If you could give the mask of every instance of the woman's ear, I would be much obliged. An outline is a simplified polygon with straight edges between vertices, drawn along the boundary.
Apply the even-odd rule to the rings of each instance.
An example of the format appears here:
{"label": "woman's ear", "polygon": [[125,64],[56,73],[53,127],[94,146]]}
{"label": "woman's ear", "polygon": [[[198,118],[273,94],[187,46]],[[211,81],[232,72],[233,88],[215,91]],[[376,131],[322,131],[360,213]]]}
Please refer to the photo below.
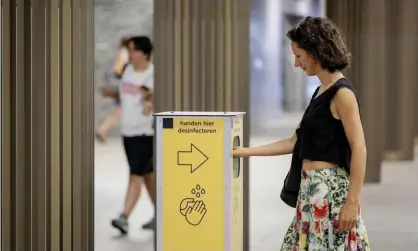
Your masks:
{"label": "woman's ear", "polygon": [[312,57],[312,71],[316,76],[317,70],[317,60]]}

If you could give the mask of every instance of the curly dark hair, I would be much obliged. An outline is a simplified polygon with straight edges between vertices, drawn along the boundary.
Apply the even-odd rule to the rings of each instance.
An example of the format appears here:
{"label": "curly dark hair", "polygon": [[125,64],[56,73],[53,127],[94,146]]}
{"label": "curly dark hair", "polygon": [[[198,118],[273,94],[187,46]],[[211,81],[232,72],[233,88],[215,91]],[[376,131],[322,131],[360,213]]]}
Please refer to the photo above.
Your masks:
{"label": "curly dark hair", "polygon": [[289,39],[297,44],[299,48],[303,49],[319,63],[323,69],[331,73],[342,70],[349,66],[351,57],[351,55],[346,46],[342,35],[339,30],[331,21],[326,18],[320,17],[314,17],[308,16],[299,23],[296,27],[289,30],[286,35]]}

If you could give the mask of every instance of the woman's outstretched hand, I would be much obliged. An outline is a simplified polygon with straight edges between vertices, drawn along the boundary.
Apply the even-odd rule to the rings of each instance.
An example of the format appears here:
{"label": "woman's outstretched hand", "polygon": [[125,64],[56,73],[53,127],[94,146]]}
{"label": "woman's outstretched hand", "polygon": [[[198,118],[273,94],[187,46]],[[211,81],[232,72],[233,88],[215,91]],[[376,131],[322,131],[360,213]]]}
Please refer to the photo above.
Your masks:
{"label": "woman's outstretched hand", "polygon": [[232,154],[234,158],[245,157],[249,157],[248,150],[248,148],[242,147],[236,147],[238,148],[234,148]]}

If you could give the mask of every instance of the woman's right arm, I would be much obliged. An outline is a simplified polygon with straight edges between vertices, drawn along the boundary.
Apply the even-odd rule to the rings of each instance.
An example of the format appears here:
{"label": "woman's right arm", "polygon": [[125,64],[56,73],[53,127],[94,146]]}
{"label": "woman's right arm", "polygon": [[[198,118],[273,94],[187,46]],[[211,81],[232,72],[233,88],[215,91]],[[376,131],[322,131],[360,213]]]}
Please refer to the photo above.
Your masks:
{"label": "woman's right arm", "polygon": [[289,154],[293,152],[293,150],[296,140],[296,135],[293,135],[292,137],[268,144],[254,147],[242,148],[236,149],[234,152],[234,156],[239,157],[263,156],[273,156]]}
{"label": "woman's right arm", "polygon": [[264,145],[254,147],[240,148],[234,150],[233,153],[234,157],[240,157],[263,156],[271,156],[284,155],[292,153],[297,139],[296,131],[291,137],[286,139],[280,140],[279,141]]}

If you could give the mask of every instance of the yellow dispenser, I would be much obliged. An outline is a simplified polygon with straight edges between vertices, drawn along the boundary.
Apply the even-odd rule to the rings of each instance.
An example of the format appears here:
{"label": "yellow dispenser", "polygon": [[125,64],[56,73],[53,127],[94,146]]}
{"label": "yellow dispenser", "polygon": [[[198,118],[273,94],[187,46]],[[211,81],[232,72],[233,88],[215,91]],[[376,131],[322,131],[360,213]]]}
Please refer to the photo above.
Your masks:
{"label": "yellow dispenser", "polygon": [[156,118],[156,166],[157,188],[157,234],[157,251],[243,251],[243,181],[242,160],[238,158],[232,158],[232,149],[243,142],[243,120],[244,112],[165,112],[154,114]]}

